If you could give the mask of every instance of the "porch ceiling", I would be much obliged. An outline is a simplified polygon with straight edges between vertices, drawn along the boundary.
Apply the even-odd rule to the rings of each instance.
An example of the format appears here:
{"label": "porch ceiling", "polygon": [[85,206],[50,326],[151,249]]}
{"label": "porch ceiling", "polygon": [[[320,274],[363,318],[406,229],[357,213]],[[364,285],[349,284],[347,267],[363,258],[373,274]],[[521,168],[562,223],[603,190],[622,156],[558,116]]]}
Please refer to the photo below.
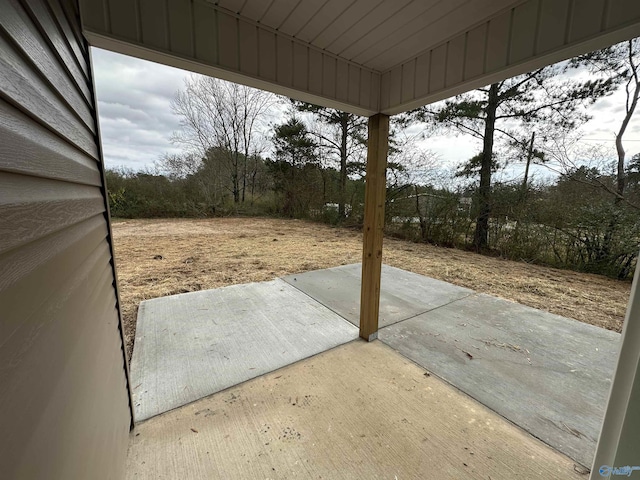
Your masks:
{"label": "porch ceiling", "polygon": [[386,71],[413,58],[447,40],[460,34],[524,2],[523,0],[490,0],[486,1],[458,0],[321,0],[287,0],[270,2],[262,0],[221,0],[213,3],[223,9],[349,61],[377,71]]}
{"label": "porch ceiling", "polygon": [[395,114],[558,61],[640,35],[640,2],[634,0],[242,0],[79,0],[84,34],[92,45],[249,85],[318,104],[368,116],[376,113]]}

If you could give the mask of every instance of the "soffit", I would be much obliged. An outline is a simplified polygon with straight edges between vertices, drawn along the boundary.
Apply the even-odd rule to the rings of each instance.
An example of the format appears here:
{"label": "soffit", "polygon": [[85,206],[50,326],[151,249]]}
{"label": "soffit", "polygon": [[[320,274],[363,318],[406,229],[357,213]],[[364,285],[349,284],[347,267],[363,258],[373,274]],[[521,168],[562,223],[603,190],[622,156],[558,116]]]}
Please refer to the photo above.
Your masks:
{"label": "soffit", "polygon": [[502,13],[522,3],[521,0],[273,0],[221,0],[209,2],[239,17],[284,34],[319,49],[370,69],[384,72]]}

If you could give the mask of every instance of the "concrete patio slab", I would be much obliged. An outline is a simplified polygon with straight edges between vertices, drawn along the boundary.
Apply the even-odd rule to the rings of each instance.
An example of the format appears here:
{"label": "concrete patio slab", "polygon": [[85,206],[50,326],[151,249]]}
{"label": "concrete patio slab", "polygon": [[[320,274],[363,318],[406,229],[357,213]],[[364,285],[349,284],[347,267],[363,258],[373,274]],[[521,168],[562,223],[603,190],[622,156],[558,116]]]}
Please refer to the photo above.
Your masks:
{"label": "concrete patio slab", "polygon": [[131,365],[135,418],[140,421],[183,405],[357,338],[359,329],[287,283],[279,279],[273,281],[234,286],[155,299],[142,302],[139,309],[135,345]]}
{"label": "concrete patio slab", "polygon": [[587,478],[575,471],[573,462],[435,376],[426,377],[424,370],[380,342],[354,341],[139,424],[131,434],[127,465],[127,478],[132,480],[181,479],[420,479],[521,480],[538,479],[558,480]]}
{"label": "concrete patio slab", "polygon": [[[408,358],[583,465],[591,465],[617,355],[619,334],[384,265],[382,277],[380,340]],[[140,307],[136,343],[131,368],[136,419],[140,421],[353,340],[358,336],[360,264],[294,275],[274,281],[185,294],[143,302]]]}
{"label": "concrete patio slab", "polygon": [[591,467],[618,352],[620,334],[483,294],[476,294],[381,330],[378,338],[399,352],[583,465]]}
{"label": "concrete patio slab", "polygon": [[[415,316],[473,294],[471,290],[383,264],[382,270],[379,326],[384,327]],[[357,326],[359,325],[361,264],[351,264],[343,266],[286,276],[282,279],[300,290]]]}

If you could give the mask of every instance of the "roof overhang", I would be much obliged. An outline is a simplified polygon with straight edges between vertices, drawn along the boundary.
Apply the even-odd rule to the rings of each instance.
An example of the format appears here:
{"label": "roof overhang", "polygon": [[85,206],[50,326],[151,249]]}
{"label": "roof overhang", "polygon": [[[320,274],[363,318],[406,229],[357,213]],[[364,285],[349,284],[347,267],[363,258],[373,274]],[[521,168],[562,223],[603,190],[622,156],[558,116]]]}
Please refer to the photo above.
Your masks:
{"label": "roof overhang", "polygon": [[80,0],[84,34],[93,46],[237,82],[317,104],[367,116],[377,113],[396,114],[519,74],[640,35],[640,0],[272,0],[166,0]]}

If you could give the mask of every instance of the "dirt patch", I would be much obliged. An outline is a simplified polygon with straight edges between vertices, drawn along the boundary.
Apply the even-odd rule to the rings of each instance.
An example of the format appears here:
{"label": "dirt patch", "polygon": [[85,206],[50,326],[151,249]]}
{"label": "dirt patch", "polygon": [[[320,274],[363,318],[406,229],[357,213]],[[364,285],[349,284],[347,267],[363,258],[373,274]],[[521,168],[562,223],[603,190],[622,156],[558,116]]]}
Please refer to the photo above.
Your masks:
{"label": "dirt patch", "polygon": [[[356,231],[303,221],[256,218],[224,218],[197,220],[178,219],[162,220],[134,220],[118,221],[113,224],[114,242],[128,351],[132,351],[138,305],[142,300],[229,285],[269,280],[289,274],[360,262],[362,235]],[[473,253],[387,238],[383,255],[384,263],[400,268],[612,330],[621,331],[631,284],[600,276],[548,268],[478,255]]]}

